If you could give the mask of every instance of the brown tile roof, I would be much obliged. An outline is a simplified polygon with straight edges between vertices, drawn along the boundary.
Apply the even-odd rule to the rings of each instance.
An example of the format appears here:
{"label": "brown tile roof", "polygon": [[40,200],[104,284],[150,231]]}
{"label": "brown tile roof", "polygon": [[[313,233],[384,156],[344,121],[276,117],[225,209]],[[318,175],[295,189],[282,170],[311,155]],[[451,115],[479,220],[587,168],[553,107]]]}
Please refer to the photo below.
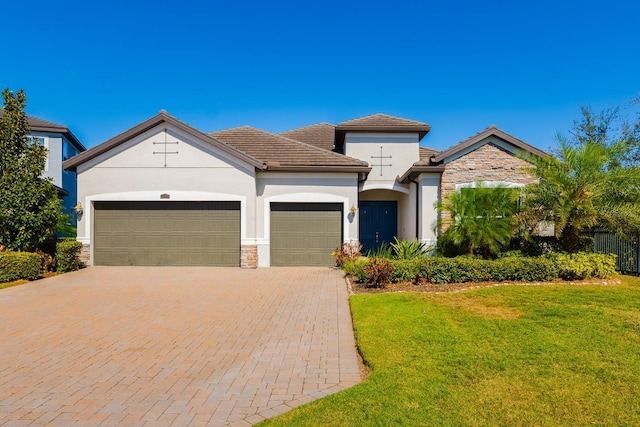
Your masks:
{"label": "brown tile roof", "polygon": [[[66,126],[55,123],[31,116],[26,115],[29,126],[32,131],[39,132],[59,133],[65,135],[70,142],[75,145],[80,152],[87,150],[84,146],[78,139]],[[4,116],[4,109],[0,109],[0,118]]]}
{"label": "brown tile roof", "polygon": [[448,149],[437,154],[434,159],[437,164],[448,158],[456,154],[489,137],[494,136],[514,146],[519,149],[541,157],[546,157],[548,154],[513,136],[501,130],[494,125],[490,125],[490,126],[467,139],[453,146]]}
{"label": "brown tile roof", "polygon": [[436,155],[440,152],[439,151],[429,148],[420,146],[419,149],[419,156],[420,162],[425,161],[429,161],[431,157]]}
{"label": "brown tile roof", "polygon": [[430,125],[423,122],[396,117],[379,113],[339,123],[336,129],[335,151],[343,152],[344,146],[345,136],[347,132],[378,132],[401,133],[414,132],[418,133],[420,141],[431,129]]}
{"label": "brown tile roof", "polygon": [[365,127],[369,128],[386,127],[407,127],[412,128],[417,126],[420,127],[427,127],[430,129],[429,125],[423,122],[377,113],[371,115],[346,121],[339,123],[338,127]]}
{"label": "brown tile roof", "polygon": [[370,168],[366,162],[319,148],[315,146],[248,126],[244,126],[210,133],[210,136],[227,144],[267,164],[267,170],[324,170],[338,171],[342,170],[349,171],[368,172]]}
{"label": "brown tile roof", "polygon": [[279,133],[279,135],[302,142],[330,151],[334,150],[335,136],[335,126],[328,123],[319,123]]}

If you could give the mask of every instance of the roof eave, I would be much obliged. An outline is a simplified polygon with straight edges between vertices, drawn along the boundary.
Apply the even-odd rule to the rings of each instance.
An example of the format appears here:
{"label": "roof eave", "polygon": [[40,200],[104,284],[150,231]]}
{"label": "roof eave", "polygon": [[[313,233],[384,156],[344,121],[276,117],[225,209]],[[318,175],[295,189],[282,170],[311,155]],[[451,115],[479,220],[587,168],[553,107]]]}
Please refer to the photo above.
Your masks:
{"label": "roof eave", "polygon": [[402,183],[407,184],[414,181],[420,174],[427,173],[436,173],[440,174],[444,172],[445,168],[444,166],[416,166],[414,165],[406,172],[401,176],[397,178],[398,182]]}
{"label": "roof eave", "polygon": [[460,152],[489,137],[494,136],[524,151],[540,157],[548,157],[549,154],[535,147],[496,128],[491,128],[462,142],[436,155],[433,159],[434,162],[439,163],[446,159]]}
{"label": "roof eave", "polygon": [[368,173],[371,171],[371,167],[365,166],[348,166],[326,165],[279,165],[267,164],[264,170],[269,171],[305,172],[343,172],[348,173],[352,172],[359,173]]}
{"label": "roof eave", "polygon": [[163,111],[159,114],[110,139],[95,147],[69,159],[63,163],[64,170],[74,170],[80,165],[106,152],[131,139],[136,137],[153,128],[163,123],[167,123],[196,138],[204,141],[218,148],[222,151],[243,161],[258,169],[265,169],[264,163],[190,126],[181,122]]}

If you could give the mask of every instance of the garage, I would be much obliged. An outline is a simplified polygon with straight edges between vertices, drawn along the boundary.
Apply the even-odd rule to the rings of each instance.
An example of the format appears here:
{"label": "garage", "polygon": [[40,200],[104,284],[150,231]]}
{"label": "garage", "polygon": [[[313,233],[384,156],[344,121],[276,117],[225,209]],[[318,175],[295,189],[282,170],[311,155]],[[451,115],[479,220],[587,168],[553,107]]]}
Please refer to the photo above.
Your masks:
{"label": "garage", "polygon": [[336,262],[330,253],[341,245],[343,233],[342,226],[343,208],[342,204],[336,203],[271,203],[270,223],[271,231],[270,254],[272,266],[332,266]]}
{"label": "garage", "polygon": [[94,265],[182,266],[240,266],[240,202],[191,201],[187,202],[167,201],[95,201],[94,206]]}

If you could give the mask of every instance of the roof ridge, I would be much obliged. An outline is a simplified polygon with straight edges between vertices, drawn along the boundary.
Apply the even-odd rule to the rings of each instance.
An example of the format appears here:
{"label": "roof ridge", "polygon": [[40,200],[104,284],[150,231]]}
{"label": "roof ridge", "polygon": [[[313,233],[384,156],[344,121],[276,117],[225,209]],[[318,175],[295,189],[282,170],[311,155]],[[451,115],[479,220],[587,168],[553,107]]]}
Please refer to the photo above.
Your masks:
{"label": "roof ridge", "polygon": [[423,126],[428,125],[427,123],[412,119],[408,119],[403,117],[395,116],[383,113],[378,112],[360,117],[356,117],[356,118],[345,121],[339,123],[338,126],[349,126],[351,122],[361,121],[365,119],[369,119],[375,117],[381,117],[394,120],[398,120],[411,123],[417,125]]}
{"label": "roof ridge", "polygon": [[318,122],[320,123],[316,123],[299,127],[280,132],[277,134],[281,134],[285,133],[292,132],[316,126],[327,125],[335,128],[337,126],[328,122]]}
{"label": "roof ridge", "polygon": [[341,158],[346,158],[351,160],[358,161],[368,166],[368,162],[343,154],[337,153],[333,151],[329,151],[313,145],[284,136],[280,135],[273,135],[293,142],[303,146],[309,147],[316,151],[321,152],[324,154],[329,154],[334,157],[337,156]]}
{"label": "roof ridge", "polygon": [[281,139],[298,145],[309,149],[323,155],[328,155],[337,159],[347,159],[352,161],[361,163],[364,166],[370,166],[367,162],[353,157],[331,151],[300,141],[278,134],[275,134],[262,129],[257,128],[252,126],[245,125],[227,129],[212,133],[211,136],[215,138],[215,133],[222,132],[230,131],[240,129],[245,129],[254,130],[271,136],[275,138]]}

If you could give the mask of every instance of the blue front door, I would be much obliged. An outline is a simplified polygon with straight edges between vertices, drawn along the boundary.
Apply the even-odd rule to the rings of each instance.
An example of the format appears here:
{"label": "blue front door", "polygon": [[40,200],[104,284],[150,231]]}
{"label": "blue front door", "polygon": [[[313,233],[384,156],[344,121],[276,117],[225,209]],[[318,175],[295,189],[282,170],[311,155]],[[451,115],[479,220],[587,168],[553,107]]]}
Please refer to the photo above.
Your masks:
{"label": "blue front door", "polygon": [[391,243],[397,232],[397,201],[360,201],[359,206],[359,236],[363,254],[372,249],[376,249],[384,243]]}

